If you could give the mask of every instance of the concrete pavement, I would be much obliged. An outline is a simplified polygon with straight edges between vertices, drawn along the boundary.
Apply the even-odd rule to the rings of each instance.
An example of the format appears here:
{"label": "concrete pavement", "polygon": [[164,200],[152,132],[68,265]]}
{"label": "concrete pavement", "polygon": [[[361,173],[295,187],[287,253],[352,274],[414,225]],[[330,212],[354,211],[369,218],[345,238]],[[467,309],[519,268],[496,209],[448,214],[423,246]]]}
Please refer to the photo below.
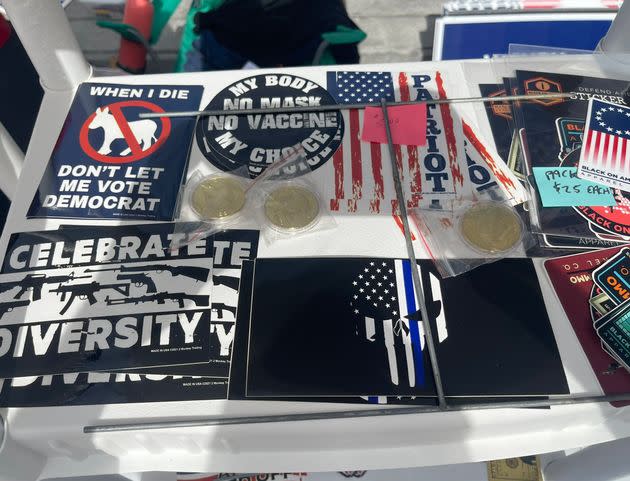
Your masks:
{"label": "concrete pavement", "polygon": [[346,0],[346,7],[351,17],[368,35],[367,39],[360,45],[361,63],[382,63],[427,60],[431,58],[433,39],[433,29],[434,17],[441,15],[443,0]]}
{"label": "concrete pavement", "polygon": [[[425,60],[430,59],[433,40],[433,19],[442,12],[442,0],[346,0],[346,7],[351,17],[369,36],[359,47],[362,63],[382,63]],[[96,27],[92,6],[76,0],[66,9],[72,26],[89,61],[98,67],[111,65],[119,47],[119,36],[110,31]],[[164,72],[169,71],[176,57],[186,13],[191,0],[183,0],[166,27],[156,48],[160,59],[158,63],[149,67],[150,72]]]}

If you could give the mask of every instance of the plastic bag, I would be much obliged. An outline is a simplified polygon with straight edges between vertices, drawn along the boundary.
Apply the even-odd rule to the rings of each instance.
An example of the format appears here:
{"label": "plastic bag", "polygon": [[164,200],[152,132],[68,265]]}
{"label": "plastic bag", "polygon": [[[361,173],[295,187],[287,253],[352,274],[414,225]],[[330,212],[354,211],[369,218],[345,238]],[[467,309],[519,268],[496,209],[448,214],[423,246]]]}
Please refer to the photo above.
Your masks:
{"label": "plastic bag", "polygon": [[192,173],[180,197],[179,214],[170,246],[171,249],[178,249],[186,244],[209,236],[220,231],[237,228],[252,228],[256,225],[247,191],[251,181],[247,173],[247,167],[238,170],[205,175],[199,170]]}
{"label": "plastic bag", "polygon": [[[284,159],[280,164],[269,169],[251,185],[248,191],[263,238],[269,243],[284,239],[335,227],[336,223],[326,207],[319,192],[316,184],[309,180],[308,174],[311,170],[305,155],[297,155],[290,159]],[[297,171],[301,172],[300,177],[296,176]]]}
{"label": "plastic bag", "polygon": [[305,178],[311,170],[303,147],[299,144],[288,151],[286,155],[269,166],[252,181],[247,166],[233,171],[205,175],[200,171],[192,172],[180,199],[179,215],[171,247],[178,248],[187,243],[227,229],[260,229],[267,241],[272,242],[280,238],[290,237],[320,229],[333,227],[335,223],[325,207],[315,185]]}
{"label": "plastic bag", "polygon": [[313,183],[303,178],[287,180],[272,180],[259,184],[255,191],[256,214],[263,238],[269,243],[322,230],[334,228],[336,224],[333,218],[328,211]]}
{"label": "plastic bag", "polygon": [[427,251],[442,277],[453,277],[485,264],[504,258],[535,245],[535,240],[527,230],[519,212],[495,189],[490,194],[476,200],[464,199],[455,201],[446,208],[419,208],[410,211],[410,217],[416,223]]}

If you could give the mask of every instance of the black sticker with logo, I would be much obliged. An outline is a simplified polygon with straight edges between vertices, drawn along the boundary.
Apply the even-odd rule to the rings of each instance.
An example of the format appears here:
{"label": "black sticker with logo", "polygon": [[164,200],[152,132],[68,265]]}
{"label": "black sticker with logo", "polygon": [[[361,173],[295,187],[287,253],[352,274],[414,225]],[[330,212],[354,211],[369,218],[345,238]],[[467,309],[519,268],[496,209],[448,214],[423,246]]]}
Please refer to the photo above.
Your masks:
{"label": "black sticker with logo", "polygon": [[[296,176],[318,168],[329,160],[341,144],[344,130],[343,118],[340,111],[296,112],[286,113],[259,113],[244,115],[218,115],[201,117],[196,127],[196,136],[198,147],[211,164],[224,171],[234,171],[246,167],[251,178],[255,178],[270,164],[279,159],[293,154],[301,146],[307,157],[308,169],[296,170]],[[204,110],[224,110],[290,107],[307,107],[336,104],[333,97],[322,87],[314,82],[294,75],[267,74],[252,76],[231,84],[216,95]]]}
{"label": "black sticker with logo", "polygon": [[[526,156],[530,168],[543,167],[578,167],[584,126],[589,100],[594,99],[615,103],[624,104],[623,93],[627,86],[627,81],[574,75],[525,71],[516,71],[517,83],[520,90],[528,94],[554,93],[565,92],[572,94],[570,98],[540,99],[519,103],[515,118],[527,144]],[[540,230],[545,233],[544,240],[550,246],[588,249],[613,245],[624,236],[630,236],[630,194],[617,189],[613,192],[617,204],[613,207],[607,206],[545,207],[537,197],[535,205]]]}

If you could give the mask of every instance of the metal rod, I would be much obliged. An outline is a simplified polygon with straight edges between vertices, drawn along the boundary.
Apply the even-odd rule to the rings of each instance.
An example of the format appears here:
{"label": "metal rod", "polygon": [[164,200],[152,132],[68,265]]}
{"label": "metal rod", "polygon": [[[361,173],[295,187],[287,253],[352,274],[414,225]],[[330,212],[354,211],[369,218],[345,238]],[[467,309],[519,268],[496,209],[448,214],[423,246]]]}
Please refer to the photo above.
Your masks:
{"label": "metal rod", "polygon": [[[140,113],[139,118],[187,117],[192,116],[242,115],[252,114],[306,112],[314,112],[344,110],[353,109],[363,109],[367,107],[373,107],[378,104],[370,103],[354,103],[352,104],[337,104],[310,106],[267,108],[224,110],[178,111],[160,113],[150,112]],[[387,102],[388,106],[422,104],[426,104],[430,105],[437,104],[469,103],[474,102],[495,102],[529,100],[534,100],[544,98],[567,98],[571,96],[571,93],[554,94],[515,95],[500,97],[479,97],[407,101]]]}
{"label": "metal rod", "polygon": [[420,311],[422,317],[421,321],[423,325],[436,388],[436,392],[438,399],[438,406],[444,410],[447,406],[443,389],[443,385],[436,352],[422,285],[418,271],[418,264],[415,256],[407,214],[406,202],[402,185],[403,181],[397,164],[393,145],[393,141],[388,114],[387,101],[383,98],[381,101],[381,108],[383,113],[386,135],[388,143],[388,150],[393,172],[394,184],[400,212],[408,256],[411,263],[412,278],[414,289],[418,298]]}
{"label": "metal rod", "polygon": [[472,403],[451,406],[441,409],[437,406],[418,406],[408,407],[367,409],[363,410],[302,413],[279,415],[248,416],[240,417],[220,417],[173,421],[164,421],[141,423],[126,423],[106,425],[90,425],[83,428],[85,434],[146,430],[218,426],[274,423],[342,419],[351,419],[382,416],[406,415],[435,412],[455,412],[484,409],[536,408],[579,404],[624,401],[630,401],[630,392],[612,395],[576,396],[566,396],[549,399],[540,399],[502,402]]}

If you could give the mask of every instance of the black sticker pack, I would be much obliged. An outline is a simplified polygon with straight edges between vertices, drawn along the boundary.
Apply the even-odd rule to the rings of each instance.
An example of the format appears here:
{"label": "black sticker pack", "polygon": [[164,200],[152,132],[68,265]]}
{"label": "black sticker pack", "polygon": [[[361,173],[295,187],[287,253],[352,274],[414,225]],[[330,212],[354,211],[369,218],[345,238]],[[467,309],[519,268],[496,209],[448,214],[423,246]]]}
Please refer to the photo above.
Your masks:
{"label": "black sticker pack", "polygon": [[[230,384],[230,398],[319,399],[323,397],[362,397],[369,402],[384,402],[397,396],[415,398],[421,403],[435,396],[432,371],[427,354],[415,297],[411,285],[411,266],[408,261],[392,259],[260,259],[256,260],[251,300],[241,295]],[[530,260],[513,259],[486,265],[455,278],[441,280],[430,261],[421,261],[419,266],[446,394],[452,397],[536,396],[568,393],[568,387],[533,266]],[[241,324],[244,303],[250,303],[250,319]],[[499,282],[508,275],[515,283]],[[483,313],[483,322],[477,322],[477,313]]]}
{"label": "black sticker pack", "polygon": [[[514,117],[519,130],[529,173],[535,167],[577,167],[579,159],[589,98],[624,103],[622,95],[627,86],[627,81],[570,75],[527,71],[517,71],[513,84],[524,94],[572,93],[570,98],[538,99],[526,102],[521,102],[514,106]],[[616,188],[614,192],[616,206],[543,207],[540,197],[536,195],[531,218],[549,247],[582,248],[611,247],[630,236],[630,196]]]}
{"label": "black sticker pack", "polygon": [[[247,396],[351,395],[374,393],[381,395],[420,395],[433,393],[432,377],[427,375],[428,358],[422,348],[421,323],[416,319],[410,319],[418,310],[415,295],[404,283],[405,279],[411,280],[411,265],[407,260],[371,259],[355,263],[353,259],[334,260],[326,259],[303,259],[292,269],[288,268],[291,261],[272,260],[256,263],[251,317],[247,387]],[[301,299],[301,307],[287,303],[274,309],[269,302],[270,289],[279,289],[287,299]],[[334,356],[320,355],[313,359],[308,353],[335,351]],[[283,273],[273,281],[269,276],[271,268]],[[282,366],[282,359],[293,359],[291,366]],[[264,335],[264,324],[273,335]],[[283,282],[291,282],[292,286],[286,289]],[[334,272],[335,279],[326,279]],[[343,385],[337,384],[343,378]]]}
{"label": "black sticker pack", "polygon": [[[230,366],[230,377],[228,399],[235,400],[269,400],[265,397],[257,398],[246,395],[246,384],[248,357],[248,348],[252,301],[253,278],[255,262],[246,260],[243,264],[237,311],[236,333]],[[274,400],[294,402],[315,402],[338,403],[367,404],[402,404],[425,405],[436,405],[436,400],[434,396],[390,396],[362,395],[364,396],[312,397],[299,396],[295,397],[275,397]]]}

